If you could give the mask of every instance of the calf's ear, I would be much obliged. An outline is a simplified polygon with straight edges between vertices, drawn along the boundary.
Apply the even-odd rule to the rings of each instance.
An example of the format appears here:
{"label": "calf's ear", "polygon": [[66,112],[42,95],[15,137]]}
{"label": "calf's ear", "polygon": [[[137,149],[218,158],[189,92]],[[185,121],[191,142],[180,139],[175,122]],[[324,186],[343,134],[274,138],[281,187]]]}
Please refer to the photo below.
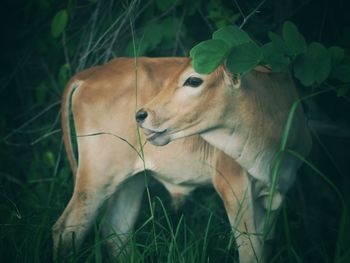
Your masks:
{"label": "calf's ear", "polygon": [[254,70],[255,71],[263,73],[270,73],[272,72],[271,68],[265,65],[259,65],[255,67]]}
{"label": "calf's ear", "polygon": [[227,86],[231,86],[235,89],[239,89],[241,86],[241,78],[239,74],[235,74],[231,73],[227,67],[223,64],[221,67],[222,71],[223,71],[223,75],[225,83]]}

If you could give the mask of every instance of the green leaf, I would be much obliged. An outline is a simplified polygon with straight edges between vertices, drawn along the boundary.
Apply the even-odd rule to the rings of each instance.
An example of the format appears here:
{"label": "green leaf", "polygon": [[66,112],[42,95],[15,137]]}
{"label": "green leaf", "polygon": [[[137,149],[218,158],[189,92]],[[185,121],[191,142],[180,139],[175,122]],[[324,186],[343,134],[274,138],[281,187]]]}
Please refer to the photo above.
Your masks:
{"label": "green leaf", "polygon": [[[168,48],[167,45],[171,45],[171,49],[175,40],[174,37],[179,29],[181,25],[180,19],[174,18],[165,18],[164,20],[152,21],[148,23],[144,26],[143,31],[140,38],[135,38],[136,52],[137,56],[147,55],[147,53],[161,47],[163,49]],[[134,57],[134,44],[132,40],[126,48],[126,54],[130,57]],[[181,34],[185,34],[185,29],[181,29]]]}
{"label": "green leaf", "polygon": [[61,87],[64,87],[67,83],[70,77],[71,76],[70,71],[71,70],[69,64],[64,64],[60,67],[58,75],[58,80]]}
{"label": "green leaf", "polygon": [[346,95],[350,89],[350,86],[343,86],[339,88],[338,88],[336,92],[337,92],[337,96],[340,97],[342,97]]}
{"label": "green leaf", "polygon": [[350,65],[341,65],[337,66],[332,70],[331,77],[334,78],[335,78],[342,82],[346,83],[350,82]]}
{"label": "green leaf", "polygon": [[162,27],[160,23],[157,23],[153,21],[153,22],[148,23],[143,30],[144,32],[144,36],[142,39],[142,40],[145,44],[146,42],[150,45],[147,45],[152,49],[153,49],[162,41],[163,33]]}
{"label": "green leaf", "polygon": [[[184,27],[182,27],[182,22],[177,18],[172,18],[165,18],[160,24],[161,27],[160,30],[162,33],[164,38],[171,41],[172,45],[174,43],[176,34],[186,34],[186,28]],[[180,30],[181,28],[181,32],[177,32]]]}
{"label": "green leaf", "polygon": [[63,9],[56,13],[51,23],[51,33],[54,38],[57,38],[62,34],[66,27],[68,22],[68,13],[66,9]]}
{"label": "green leaf", "polygon": [[299,55],[296,59],[294,63],[294,73],[295,77],[299,79],[303,85],[308,86],[315,84],[319,84],[323,82],[328,76],[330,72],[331,68],[331,57],[329,51],[322,45],[318,43],[311,43],[308,47],[306,53]]}
{"label": "green leaf", "polygon": [[46,151],[44,154],[43,159],[44,157],[44,161],[48,166],[53,167],[55,166],[55,159],[54,154],[50,151]]}
{"label": "green leaf", "polygon": [[283,33],[282,31],[283,38],[288,48],[292,53],[295,57],[300,54],[306,52],[307,47],[306,42],[303,36],[299,33],[298,29],[292,22],[286,21],[283,26]]}
{"label": "green leaf", "polygon": [[230,48],[223,40],[215,39],[203,41],[191,49],[190,54],[191,59],[192,57],[192,64],[195,70],[199,73],[204,74],[208,74],[212,72],[221,64],[222,64],[228,53]]}
{"label": "green leaf", "polygon": [[274,44],[271,42],[265,44],[261,47],[263,54],[262,63],[268,64],[269,59],[275,52],[276,54],[276,49],[275,51]]}
{"label": "green leaf", "polygon": [[263,53],[262,64],[268,65],[271,69],[271,70],[275,72],[279,72],[283,71],[287,68],[290,63],[290,61],[284,54],[277,52],[272,42],[270,42],[261,47],[262,53]]}
{"label": "green leaf", "polygon": [[336,46],[333,46],[329,48],[330,55],[331,53],[332,66],[335,66],[340,64],[344,58],[345,54],[344,49],[341,48]]}
{"label": "green leaf", "polygon": [[290,57],[294,55],[292,53],[291,51],[287,46],[285,42],[284,42],[282,38],[275,33],[273,32],[269,32],[268,35],[273,44],[276,51],[282,54],[286,55]]}
{"label": "green leaf", "polygon": [[36,101],[39,103],[44,103],[46,99],[47,95],[48,88],[47,87],[45,84],[45,82],[42,82],[36,89]]}
{"label": "green leaf", "polygon": [[232,49],[227,59],[226,65],[228,68],[232,73],[241,74],[247,73],[258,65],[262,59],[263,56],[261,48],[256,44],[253,42],[248,42],[250,43],[245,43],[235,47]]}
{"label": "green leaf", "polygon": [[[207,18],[213,22],[215,26],[215,28],[219,29],[223,27],[236,24],[236,23],[240,18],[241,17],[240,13],[236,13],[231,9],[223,6],[223,5],[220,0],[213,0],[217,2],[215,3],[214,4],[212,0],[208,2],[207,9],[209,12]],[[186,1],[191,4],[194,0],[190,1]],[[201,1],[202,6],[203,5],[203,1]]]}
{"label": "green leaf", "polygon": [[221,28],[213,33],[213,39],[219,39],[225,41],[228,45],[232,47],[240,45],[244,43],[252,42],[251,38],[249,37],[247,33],[238,27],[236,26],[228,26]]}

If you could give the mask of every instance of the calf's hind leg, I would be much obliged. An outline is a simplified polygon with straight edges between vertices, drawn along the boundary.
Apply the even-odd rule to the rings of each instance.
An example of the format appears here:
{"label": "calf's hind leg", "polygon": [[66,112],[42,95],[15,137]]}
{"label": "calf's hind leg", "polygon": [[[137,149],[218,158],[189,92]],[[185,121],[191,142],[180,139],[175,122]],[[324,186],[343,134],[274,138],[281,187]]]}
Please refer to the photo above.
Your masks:
{"label": "calf's hind leg", "polygon": [[[70,256],[74,248],[79,248],[96,215],[101,204],[114,193],[118,185],[123,182],[132,171],[132,158],[123,161],[123,164],[117,161],[120,154],[113,152],[106,154],[102,151],[97,153],[89,151],[83,151],[84,149],[99,149],[96,144],[103,145],[111,145],[110,141],[94,139],[95,144],[85,143],[79,145],[79,163],[73,195],[63,213],[54,225],[53,230],[54,259]],[[125,155],[129,151],[120,151]]]}

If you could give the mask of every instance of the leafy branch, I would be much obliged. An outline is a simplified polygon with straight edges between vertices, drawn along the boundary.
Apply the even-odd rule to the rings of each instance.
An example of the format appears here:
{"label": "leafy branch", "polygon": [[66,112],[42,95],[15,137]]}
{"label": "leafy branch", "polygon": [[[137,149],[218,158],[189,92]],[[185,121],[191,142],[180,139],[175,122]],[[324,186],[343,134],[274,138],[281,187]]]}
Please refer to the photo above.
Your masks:
{"label": "leafy branch", "polygon": [[212,39],[201,42],[192,48],[190,52],[194,69],[199,73],[208,74],[212,72],[220,65],[224,63],[232,73],[242,75],[250,71],[259,65],[263,65],[269,68],[273,72],[281,72],[287,70],[288,68],[292,69],[294,76],[301,81],[304,86],[310,86],[319,85],[329,78],[344,84],[348,87],[350,83],[350,63],[346,60],[344,48],[334,46],[327,48],[320,43],[314,42],[307,44],[305,39],[296,26],[290,21],[286,21],[283,26],[282,37],[273,32],[268,33],[270,41],[262,46],[258,45],[247,33],[237,26],[229,26],[223,27],[213,33]]}

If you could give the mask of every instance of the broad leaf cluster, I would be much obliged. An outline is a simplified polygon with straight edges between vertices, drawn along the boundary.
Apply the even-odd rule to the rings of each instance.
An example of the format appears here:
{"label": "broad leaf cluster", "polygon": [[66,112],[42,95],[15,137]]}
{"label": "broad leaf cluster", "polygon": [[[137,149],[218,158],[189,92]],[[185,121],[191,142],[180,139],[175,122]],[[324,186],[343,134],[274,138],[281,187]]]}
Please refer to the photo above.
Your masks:
{"label": "broad leaf cluster", "polygon": [[268,33],[270,41],[262,46],[258,45],[245,31],[236,26],[226,26],[214,32],[211,39],[200,43],[191,49],[190,54],[194,68],[198,72],[204,74],[208,74],[215,70],[219,65],[225,63],[228,69],[235,74],[244,74],[255,68],[258,65],[263,65],[274,72],[279,72],[287,70],[288,68],[292,69],[294,76],[305,86],[311,86],[320,84],[328,78],[335,79],[343,83],[350,83],[350,66],[345,59],[345,53],[343,49],[335,46],[327,48],[320,43],[316,42],[308,44],[303,36],[292,22],[286,21],[283,26],[282,37],[273,32]]}
{"label": "broad leaf cluster", "polygon": [[213,33],[212,39],[202,42],[197,45],[189,52],[193,60],[193,65],[196,71],[206,74],[210,73],[226,60],[226,64],[231,71],[235,73],[243,73],[247,72],[256,66],[261,61],[262,55],[260,47],[255,44],[246,32],[235,26],[226,26]]}

